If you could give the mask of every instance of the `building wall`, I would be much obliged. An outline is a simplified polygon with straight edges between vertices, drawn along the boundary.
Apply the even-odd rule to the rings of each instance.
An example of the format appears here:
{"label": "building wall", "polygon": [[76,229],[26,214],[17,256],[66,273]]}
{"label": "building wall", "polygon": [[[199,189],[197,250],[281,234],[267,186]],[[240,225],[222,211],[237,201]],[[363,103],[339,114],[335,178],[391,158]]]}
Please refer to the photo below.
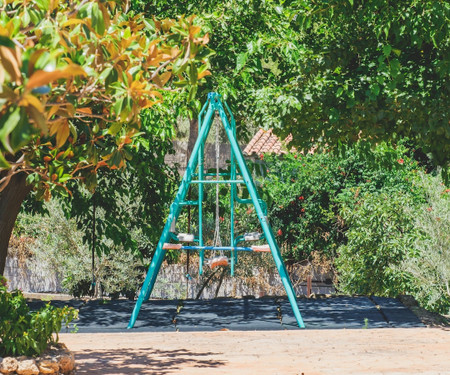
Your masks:
{"label": "building wall", "polygon": [[[165,156],[165,162],[169,165],[177,166],[179,172],[182,177],[186,168],[188,162],[187,155],[188,141],[175,141],[173,142],[175,154]],[[216,164],[215,145],[212,143],[205,143],[205,162],[204,164],[205,170],[210,169],[216,169]],[[222,168],[227,168],[227,163],[230,159],[230,144],[226,143],[220,144],[219,167]],[[241,145],[241,151],[245,146]]]}

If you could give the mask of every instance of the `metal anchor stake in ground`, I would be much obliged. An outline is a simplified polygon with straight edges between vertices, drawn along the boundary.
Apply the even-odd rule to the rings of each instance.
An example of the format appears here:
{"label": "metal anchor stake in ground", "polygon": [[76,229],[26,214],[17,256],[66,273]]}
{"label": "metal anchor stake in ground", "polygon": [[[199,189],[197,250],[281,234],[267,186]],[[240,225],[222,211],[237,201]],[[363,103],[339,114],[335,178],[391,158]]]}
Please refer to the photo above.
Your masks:
{"label": "metal anchor stake in ground", "polygon": [[[260,198],[237,141],[235,121],[230,109],[226,102],[222,103],[220,94],[209,92],[207,101],[204,105],[198,117],[199,133],[177,194],[170,208],[169,214],[145,279],[128,325],[129,330],[134,326],[143,302],[149,299],[167,250],[172,249],[191,251],[199,251],[200,255],[199,272],[203,273],[204,255],[205,250],[229,251],[231,255],[231,274],[234,274],[238,251],[259,252],[271,252],[286,292],[299,328],[305,327],[297,302],[296,296],[271,227],[267,218],[267,206]],[[231,225],[229,246],[204,246],[204,241],[202,227],[204,184],[231,184],[230,213]],[[204,172],[204,148],[213,120],[215,112],[219,116],[231,146],[231,167],[229,173],[215,173],[216,179],[207,179],[211,175]],[[253,204],[262,229],[261,235],[250,233],[235,237],[234,226],[234,203]],[[197,238],[189,234],[183,234],[175,235],[175,224],[183,206],[198,206],[199,225]],[[266,246],[237,246],[238,242],[264,238],[268,241]],[[198,185],[198,201],[184,201],[191,185]],[[250,199],[241,199],[237,193],[237,184],[242,184],[246,186]],[[196,243],[193,245],[183,245],[182,242]],[[171,239],[177,243],[170,243]]]}

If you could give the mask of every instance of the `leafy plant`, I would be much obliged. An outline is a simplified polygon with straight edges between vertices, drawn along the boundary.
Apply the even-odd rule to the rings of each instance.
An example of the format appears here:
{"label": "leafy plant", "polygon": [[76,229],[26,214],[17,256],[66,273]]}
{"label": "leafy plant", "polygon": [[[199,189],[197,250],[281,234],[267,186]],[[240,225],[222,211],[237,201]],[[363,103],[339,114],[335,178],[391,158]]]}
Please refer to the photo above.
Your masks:
{"label": "leafy plant", "polygon": [[372,193],[385,189],[393,193],[405,191],[416,201],[420,200],[421,190],[415,186],[417,163],[408,157],[408,150],[403,146],[394,147],[383,143],[375,147],[373,151],[365,150],[367,145],[361,142],[354,147],[345,148],[340,154],[315,152],[306,154],[298,153],[288,153],[281,158],[274,156],[264,156],[265,176],[261,181],[263,196],[269,204],[269,218],[279,241],[284,247],[284,256],[288,262],[297,262],[307,258],[313,251],[317,251],[331,259],[335,257],[339,246],[346,243],[347,237],[346,232],[350,225],[342,216],[341,205],[345,202],[357,202],[361,195]]}
{"label": "leafy plant", "polygon": [[267,128],[272,127],[284,137],[291,133],[294,142],[306,152],[316,143],[328,148],[357,142],[360,138],[375,144],[383,140],[396,142],[406,136],[414,140],[416,146],[433,155],[433,163],[440,165],[449,165],[449,87],[446,83],[449,77],[448,49],[450,40],[448,30],[450,7],[448,2],[429,0],[401,0],[390,2],[377,0],[349,1],[333,0],[325,1],[303,0],[284,1],[234,0],[226,1],[188,1],[166,0],[149,2],[134,0],[132,6],[149,14],[162,14],[170,18],[182,14],[197,14],[204,29],[210,33],[210,45],[216,53],[211,60],[212,79],[207,83],[207,89],[213,88],[226,96],[239,125],[238,134],[245,135],[253,124],[263,124]]}
{"label": "leafy plant", "polygon": [[6,280],[0,275],[0,356],[40,355],[47,347],[49,343],[58,342],[58,333],[61,329],[63,323],[67,326],[72,320],[76,319],[78,315],[78,311],[70,307],[58,308],[53,307],[49,303],[38,311],[34,312],[30,312],[23,294],[19,291],[8,292],[6,286]]}
{"label": "leafy plant", "polygon": [[399,272],[399,266],[404,260],[416,257],[418,254],[414,247],[416,233],[412,218],[406,210],[407,205],[411,203],[411,199],[407,194],[381,190],[380,192],[366,193],[359,196],[353,204],[344,204],[341,211],[343,217],[348,227],[346,234],[347,241],[337,249],[338,256],[335,261],[339,277],[339,289],[345,293],[369,295],[396,296],[410,290],[411,276],[405,272]]}
{"label": "leafy plant", "polygon": [[413,223],[419,233],[413,245],[418,253],[418,257],[408,257],[398,266],[398,272],[406,272],[412,276],[411,292],[421,305],[427,309],[445,314],[450,313],[450,190],[446,188],[438,177],[423,175],[421,183],[425,188],[426,203],[419,207],[409,207],[410,214],[414,215]]}
{"label": "leafy plant", "polygon": [[[132,298],[141,284],[144,273],[142,256],[119,245],[115,245],[112,240],[101,238],[97,239],[102,247],[107,247],[109,252],[95,254],[94,261],[94,270],[92,270],[91,248],[83,242],[83,232],[78,229],[74,220],[65,218],[59,199],[44,203],[49,215],[33,215],[22,212],[19,216],[15,232],[17,236],[30,236],[36,240],[28,247],[33,256],[27,261],[37,263],[40,269],[45,270],[49,273],[55,273],[62,280],[62,284],[65,291],[77,297],[85,295],[92,295],[97,291],[99,296],[103,293],[110,295],[123,295]],[[140,242],[139,233],[134,232],[129,235],[132,240]],[[97,220],[102,220],[101,212],[99,212]],[[92,285],[93,271],[96,285]]]}
{"label": "leafy plant", "polygon": [[[208,59],[212,53],[206,46],[209,38],[196,23],[194,16],[161,21],[128,11],[128,1],[85,1],[77,0],[72,2],[18,1],[2,0],[0,4],[0,91],[0,221],[6,223],[0,229],[0,272],[3,272],[9,237],[22,202],[31,189],[36,189],[38,199],[49,199],[54,194],[67,197],[72,193],[66,185],[71,181],[83,182],[91,192],[97,184],[97,172],[100,168],[119,169],[125,167],[132,156],[131,149],[139,147],[139,141],[142,109],[158,108],[167,92],[184,91],[188,97],[194,97],[198,86],[208,74]],[[165,124],[159,133],[155,132],[161,138]]]}

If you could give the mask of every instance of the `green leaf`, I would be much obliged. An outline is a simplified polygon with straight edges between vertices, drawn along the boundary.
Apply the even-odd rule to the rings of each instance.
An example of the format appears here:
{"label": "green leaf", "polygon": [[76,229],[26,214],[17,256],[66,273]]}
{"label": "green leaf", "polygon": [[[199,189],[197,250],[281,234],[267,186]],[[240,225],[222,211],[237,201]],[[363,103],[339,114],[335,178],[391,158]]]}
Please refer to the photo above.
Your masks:
{"label": "green leaf", "polygon": [[185,87],[188,83],[188,81],[186,80],[182,80],[174,82],[173,81],[173,85],[176,87]]}
{"label": "green leaf", "polygon": [[6,168],[6,169],[10,168],[10,165],[4,157],[2,152],[0,152],[0,168]]}
{"label": "green leaf", "polygon": [[121,122],[117,122],[110,126],[110,128],[108,130],[108,134],[115,135],[122,129],[122,124]]}
{"label": "green leaf", "polygon": [[108,67],[104,69],[99,76],[99,79],[104,80],[108,77],[111,72],[113,68],[112,67]]}
{"label": "green leaf", "polygon": [[193,85],[197,83],[197,79],[198,75],[197,68],[194,62],[191,62],[189,73],[190,83]]}
{"label": "green leaf", "polygon": [[13,131],[11,132],[10,143],[13,150],[16,151],[27,144],[30,140],[32,136],[36,129],[29,123],[28,118],[23,108],[21,108],[19,116],[19,120]]}
{"label": "green leaf", "polygon": [[97,2],[93,2],[92,5],[91,9],[91,13],[92,25],[94,29],[98,34],[103,35],[105,31],[105,25],[104,21],[103,14],[100,10]]}
{"label": "green leaf", "polygon": [[20,107],[14,108],[10,107],[7,113],[4,114],[0,119],[0,141],[3,145],[6,150],[11,153],[14,153],[14,151],[10,144],[9,136],[11,133],[20,122]]}
{"label": "green leaf", "polygon": [[353,7],[354,3],[354,0],[348,0],[351,6]]}
{"label": "green leaf", "polygon": [[193,100],[194,99],[197,92],[198,86],[196,85],[193,86],[192,85],[189,91],[188,98],[188,100],[189,102]]}
{"label": "green leaf", "polygon": [[237,56],[236,63],[235,74],[236,74],[243,68],[246,63],[248,58],[248,54],[246,53],[241,53]]}
{"label": "green leaf", "polygon": [[50,0],[36,0],[36,2],[38,6],[41,10],[46,11],[49,9],[49,4]]}
{"label": "green leaf", "polygon": [[385,45],[383,48],[383,54],[387,57],[389,56],[392,50],[392,47],[389,45]]}
{"label": "green leaf", "polygon": [[23,16],[22,20],[22,23],[23,27],[27,27],[29,24],[31,20],[29,12],[27,8],[26,9],[25,7]]}
{"label": "green leaf", "polygon": [[10,48],[15,49],[16,46],[15,45],[13,41],[9,38],[5,36],[1,35],[0,36],[0,45]]}
{"label": "green leaf", "polygon": [[390,23],[388,22],[384,27],[383,29],[386,37],[387,39],[389,35],[390,26]]}
{"label": "green leaf", "polygon": [[380,92],[380,86],[376,83],[372,85],[371,84],[370,90],[373,95],[378,96],[378,95]]}

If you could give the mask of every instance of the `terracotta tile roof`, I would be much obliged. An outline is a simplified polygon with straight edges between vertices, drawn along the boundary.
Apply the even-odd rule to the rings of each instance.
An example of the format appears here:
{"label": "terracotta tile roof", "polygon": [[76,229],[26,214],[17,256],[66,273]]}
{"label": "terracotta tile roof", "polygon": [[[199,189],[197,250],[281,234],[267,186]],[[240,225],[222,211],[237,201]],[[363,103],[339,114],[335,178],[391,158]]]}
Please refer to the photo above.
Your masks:
{"label": "terracotta tile roof", "polygon": [[287,144],[293,139],[291,134],[282,142],[274,133],[273,135],[272,129],[266,130],[260,129],[251,140],[248,144],[243,151],[244,155],[250,156],[255,154],[258,155],[265,153],[274,153],[278,155],[286,152],[282,147]]}

